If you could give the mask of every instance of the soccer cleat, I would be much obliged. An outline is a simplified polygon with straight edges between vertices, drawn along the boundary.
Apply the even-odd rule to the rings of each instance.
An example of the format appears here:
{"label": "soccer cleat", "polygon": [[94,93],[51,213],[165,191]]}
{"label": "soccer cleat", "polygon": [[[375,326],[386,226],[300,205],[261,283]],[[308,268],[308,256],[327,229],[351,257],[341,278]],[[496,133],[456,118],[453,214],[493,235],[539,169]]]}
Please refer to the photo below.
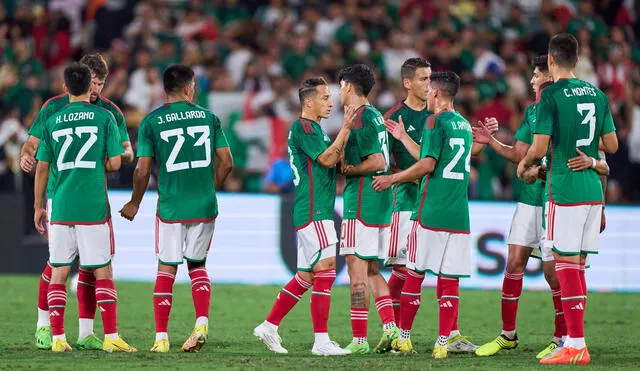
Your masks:
{"label": "soccer cleat", "polygon": [[353,342],[346,346],[346,350],[350,351],[350,354],[365,354],[370,353],[370,348],[369,343],[365,341],[365,342],[360,344]]}
{"label": "soccer cleat", "polygon": [[475,345],[469,341],[470,337],[458,334],[453,337],[449,338],[447,342],[447,351],[450,353],[474,353],[479,347]]}
{"label": "soccer cleat", "polygon": [[35,332],[36,346],[39,349],[43,349],[47,350],[52,348],[52,335],[50,326],[39,326]]}
{"label": "soccer cleat", "polygon": [[564,342],[561,341],[559,345],[552,351],[543,357],[543,359],[546,358],[548,358],[555,355],[562,350],[563,346],[564,346]]}
{"label": "soccer cleat", "polygon": [[393,351],[397,353],[408,354],[417,353],[413,350],[413,346],[411,341],[410,338],[402,340],[403,339],[397,338],[392,341],[392,345]]}
{"label": "soccer cleat", "polygon": [[517,334],[513,339],[509,339],[504,335],[500,334],[496,339],[481,346],[474,351],[477,356],[491,356],[497,354],[501,349],[510,350],[515,349],[518,345],[518,341]]}
{"label": "soccer cleat", "polygon": [[66,339],[53,339],[51,347],[52,352],[71,352],[72,350],[71,346],[68,343]]}
{"label": "soccer cleat", "polygon": [[312,350],[312,355],[325,356],[333,356],[346,355],[351,353],[349,350],[340,348],[338,344],[332,340],[328,342],[321,345],[314,344]]}
{"label": "soccer cleat", "polygon": [[103,348],[103,343],[95,334],[91,334],[83,339],[78,339],[77,343],[76,344],[76,348],[79,350],[102,350]]}
{"label": "soccer cleat", "polygon": [[554,355],[540,360],[540,364],[560,364],[583,365],[588,365],[591,360],[587,347],[584,347],[580,349],[570,348],[566,347],[562,347],[558,353]]}
{"label": "soccer cleat", "polygon": [[435,345],[432,352],[432,357],[436,359],[440,359],[447,358],[448,356],[447,346],[443,345]]}
{"label": "soccer cleat", "polygon": [[150,352],[161,353],[165,353],[169,352],[170,346],[169,340],[167,339],[161,339],[156,341],[155,341],[151,349],[150,348]]}
{"label": "soccer cleat", "polygon": [[208,327],[206,324],[202,324],[202,325],[195,327],[188,339],[186,340],[181,349],[185,352],[199,352],[202,347],[205,343],[208,338]]}
{"label": "soccer cleat", "polygon": [[253,335],[260,339],[270,351],[281,354],[287,354],[288,352],[281,344],[282,338],[278,335],[277,331],[264,325],[264,322],[254,329]]}
{"label": "soccer cleat", "polygon": [[391,329],[383,332],[382,338],[374,349],[374,353],[384,353],[388,352],[392,350],[392,342],[399,338],[400,331],[396,326]]}
{"label": "soccer cleat", "polygon": [[132,353],[137,352],[136,348],[131,346],[127,343],[126,343],[119,335],[117,339],[113,339],[105,337],[103,344],[103,350],[110,353],[115,352],[127,352]]}
{"label": "soccer cleat", "polygon": [[535,356],[537,357],[535,358],[540,359],[544,358],[554,352],[554,350],[558,348],[559,346],[560,345],[556,343],[552,341],[552,343],[551,341],[547,347],[546,347]]}

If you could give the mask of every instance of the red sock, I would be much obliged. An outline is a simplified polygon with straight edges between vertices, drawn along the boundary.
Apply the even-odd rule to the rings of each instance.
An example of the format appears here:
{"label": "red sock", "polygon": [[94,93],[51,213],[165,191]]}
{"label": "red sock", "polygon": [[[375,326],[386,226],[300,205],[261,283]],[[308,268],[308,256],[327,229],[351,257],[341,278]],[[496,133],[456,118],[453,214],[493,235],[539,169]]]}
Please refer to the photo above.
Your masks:
{"label": "red sock", "polygon": [[375,302],[376,308],[380,317],[381,321],[383,325],[390,323],[395,323],[395,320],[393,308],[392,301],[390,296],[381,296],[377,298],[376,297]]}
{"label": "red sock", "polygon": [[194,304],[196,318],[203,317],[209,318],[210,301],[211,295],[211,283],[205,266],[197,268],[189,272],[192,284],[192,297]]}
{"label": "red sock", "polygon": [[557,289],[552,289],[552,296],[555,313],[555,327],[554,336],[559,338],[567,334],[567,329],[563,311],[562,304],[561,296],[561,292],[560,288],[555,288]]}
{"label": "red sock", "polygon": [[104,334],[117,334],[117,292],[113,280],[109,279],[104,279],[95,281],[96,289],[96,301],[100,309],[104,330]]}
{"label": "red sock", "polygon": [[299,274],[296,274],[293,279],[286,284],[277,295],[276,300],[269,314],[266,319],[266,321],[277,326],[279,325],[281,321],[298,302],[303,294],[313,285],[301,278]]}
{"label": "red sock", "polygon": [[[458,322],[459,314],[459,307],[458,305],[455,309],[454,314],[454,318],[453,323],[451,327],[451,331],[459,331],[459,326]],[[439,305],[441,299],[442,293],[442,282],[447,279],[439,279],[438,281],[437,279],[436,289],[436,293],[438,305]]]}
{"label": "red sock", "polygon": [[585,309],[586,311],[587,299],[587,294],[586,275],[586,268],[585,264],[580,264],[580,277],[583,293],[585,297],[584,304]]}
{"label": "red sock", "polygon": [[157,272],[156,280],[153,297],[155,324],[156,332],[167,332],[169,319],[171,310],[173,293],[172,292],[175,279],[175,275],[165,272]]}
{"label": "red sock", "polygon": [[459,280],[456,278],[446,278],[439,276],[437,280],[441,281],[442,293],[439,306],[439,336],[449,336],[451,332],[456,313],[458,309],[459,299]]}
{"label": "red sock", "polygon": [[516,331],[516,322],[519,299],[521,295],[523,286],[523,273],[515,273],[505,272],[503,280],[501,309],[503,326],[502,327],[502,331]]}
{"label": "red sock", "polygon": [[336,277],[336,269],[328,269],[315,272],[310,304],[314,333],[328,333],[328,324],[331,296],[331,289]]}
{"label": "red sock", "polygon": [[388,286],[393,307],[394,315],[397,324],[400,322],[400,310],[401,294],[406,277],[405,271],[394,268],[388,282]]}
{"label": "red sock", "polygon": [[400,329],[407,330],[411,330],[416,315],[421,303],[421,290],[423,281],[425,276],[410,270],[407,270],[406,278],[401,295],[401,304]]}
{"label": "red sock", "polygon": [[95,283],[95,277],[93,272],[80,268],[79,270],[79,274],[77,290],[78,306],[78,317],[84,319],[95,319],[96,304]]}
{"label": "red sock", "polygon": [[572,338],[584,338],[584,310],[585,296],[583,290],[582,283],[580,279],[580,264],[564,261],[556,261],[556,270],[561,289],[562,305],[564,315],[567,327],[567,334]]}
{"label": "red sock", "polygon": [[49,310],[48,301],[48,291],[49,283],[51,278],[51,274],[52,268],[48,261],[43,271],[41,277],[39,285],[38,300],[38,308],[45,311]]}
{"label": "red sock", "polygon": [[66,291],[66,284],[49,284],[47,296],[50,320],[52,335],[62,335],[65,333],[64,328],[64,321],[66,301],[67,300]]}
{"label": "red sock", "polygon": [[352,332],[354,338],[367,338],[368,313],[368,308],[361,308],[351,307],[350,317],[351,317]]}

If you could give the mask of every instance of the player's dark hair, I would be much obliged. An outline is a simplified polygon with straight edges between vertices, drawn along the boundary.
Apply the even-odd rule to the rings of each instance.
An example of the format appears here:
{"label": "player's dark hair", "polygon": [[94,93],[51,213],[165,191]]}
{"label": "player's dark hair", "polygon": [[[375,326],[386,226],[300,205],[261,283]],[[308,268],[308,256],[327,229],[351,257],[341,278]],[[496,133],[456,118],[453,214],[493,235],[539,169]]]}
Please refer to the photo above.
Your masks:
{"label": "player's dark hair", "polygon": [[316,88],[323,85],[327,85],[326,80],[322,77],[314,77],[303,81],[299,88],[298,92],[300,103],[302,103],[306,98],[315,96],[317,92]]}
{"label": "player's dark hair", "polygon": [[436,87],[449,98],[454,98],[458,91],[460,86],[460,80],[459,76],[455,73],[451,71],[443,71],[441,72],[433,72],[431,76],[431,84]]}
{"label": "player's dark hair", "polygon": [[532,61],[532,67],[533,69],[537,68],[542,72],[548,72],[548,66],[547,55],[545,54],[546,55],[542,55],[535,57]]}
{"label": "player's dark hair", "polygon": [[549,43],[548,49],[548,53],[553,56],[555,63],[562,67],[569,68],[573,68],[577,62],[579,46],[577,39],[571,34],[563,33],[565,34],[558,34],[552,37]]}
{"label": "player's dark hair", "polygon": [[366,97],[370,92],[375,84],[375,74],[372,68],[365,64],[357,64],[349,66],[343,68],[339,71],[337,81],[339,82],[344,81],[353,84],[357,94]]}
{"label": "player's dark hair", "polygon": [[432,65],[426,60],[422,58],[408,58],[403,64],[401,68],[401,77],[404,81],[404,79],[412,79],[415,74],[416,70],[420,68],[428,68]]}
{"label": "player's dark hair", "polygon": [[85,65],[89,68],[91,72],[95,74],[98,79],[103,80],[107,77],[109,72],[107,64],[105,59],[98,53],[89,54],[85,55],[81,58],[79,62]]}
{"label": "player's dark hair", "polygon": [[186,86],[192,82],[194,78],[194,74],[193,70],[189,67],[184,65],[172,65],[164,72],[163,79],[163,83],[164,89],[167,94],[172,94],[180,92]]}
{"label": "player's dark hair", "polygon": [[70,95],[75,96],[79,96],[85,94],[89,91],[91,80],[91,71],[86,65],[76,62],[74,62],[65,68],[63,75],[65,85]]}

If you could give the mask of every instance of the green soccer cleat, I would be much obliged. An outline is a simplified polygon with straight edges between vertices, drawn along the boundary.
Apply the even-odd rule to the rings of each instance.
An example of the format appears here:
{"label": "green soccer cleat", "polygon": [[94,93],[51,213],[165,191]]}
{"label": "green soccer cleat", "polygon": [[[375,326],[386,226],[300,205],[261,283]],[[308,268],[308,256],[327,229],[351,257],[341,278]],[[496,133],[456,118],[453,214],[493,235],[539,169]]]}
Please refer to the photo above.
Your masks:
{"label": "green soccer cleat", "polygon": [[351,343],[345,347],[345,349],[350,351],[350,354],[365,354],[370,353],[370,347],[367,341],[361,344],[358,344],[354,342],[353,342]]}
{"label": "green soccer cleat", "polygon": [[475,351],[475,354],[482,357],[487,356],[491,356],[497,354],[501,350],[510,350],[515,349],[518,345],[518,341],[517,334],[513,339],[509,339],[504,335],[499,335],[496,339],[481,346]]}
{"label": "green soccer cleat", "polygon": [[76,344],[76,349],[81,350],[103,350],[103,342],[98,338],[97,338],[95,334],[91,334],[83,339],[79,339]]}
{"label": "green soccer cleat", "polygon": [[388,352],[392,350],[392,342],[398,338],[400,334],[400,331],[396,326],[391,329],[383,332],[382,338],[374,349],[374,353],[384,353]]}
{"label": "green soccer cleat", "polygon": [[470,337],[461,335],[462,334],[458,334],[448,339],[446,347],[449,353],[458,353],[458,354],[462,353],[473,354],[479,347],[470,342]]}
{"label": "green soccer cleat", "polygon": [[41,326],[36,329],[35,338],[36,342],[35,343],[37,348],[46,350],[51,349],[52,345],[52,335],[50,326]]}
{"label": "green soccer cleat", "polygon": [[536,357],[538,359],[542,359],[553,353],[559,346],[560,345],[552,341],[549,345],[537,354]]}

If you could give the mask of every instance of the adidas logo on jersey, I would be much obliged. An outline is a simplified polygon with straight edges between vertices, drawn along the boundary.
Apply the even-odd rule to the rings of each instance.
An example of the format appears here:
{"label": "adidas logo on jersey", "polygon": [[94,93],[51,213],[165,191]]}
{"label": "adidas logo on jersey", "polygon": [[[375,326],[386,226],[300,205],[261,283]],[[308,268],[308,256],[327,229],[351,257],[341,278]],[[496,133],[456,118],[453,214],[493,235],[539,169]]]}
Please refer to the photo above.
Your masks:
{"label": "adidas logo on jersey", "polygon": [[101,312],[106,312],[106,309],[102,308],[104,307],[99,306],[100,312],[103,313]]}
{"label": "adidas logo on jersey", "polygon": [[417,306],[419,306],[421,302],[420,299],[416,299],[416,300],[411,301],[409,304]]}
{"label": "adidas logo on jersey", "polygon": [[411,125],[407,128],[407,132],[415,131],[416,129]]}
{"label": "adidas logo on jersey", "polygon": [[58,312],[54,310],[55,311],[50,312],[50,314],[49,314],[51,317],[60,316],[59,312]]}
{"label": "adidas logo on jersey", "polygon": [[208,292],[210,291],[208,286],[206,285],[200,285],[200,287],[199,287],[194,291],[204,291]]}
{"label": "adidas logo on jersey", "polygon": [[453,306],[451,302],[447,300],[447,301],[440,304],[440,307],[445,308],[452,308]]}
{"label": "adidas logo on jersey", "polygon": [[582,303],[581,302],[576,305],[570,308],[573,310],[573,309],[578,310],[584,310],[584,307]]}
{"label": "adidas logo on jersey", "polygon": [[160,306],[171,306],[171,302],[167,299],[162,300],[160,303],[157,304]]}

